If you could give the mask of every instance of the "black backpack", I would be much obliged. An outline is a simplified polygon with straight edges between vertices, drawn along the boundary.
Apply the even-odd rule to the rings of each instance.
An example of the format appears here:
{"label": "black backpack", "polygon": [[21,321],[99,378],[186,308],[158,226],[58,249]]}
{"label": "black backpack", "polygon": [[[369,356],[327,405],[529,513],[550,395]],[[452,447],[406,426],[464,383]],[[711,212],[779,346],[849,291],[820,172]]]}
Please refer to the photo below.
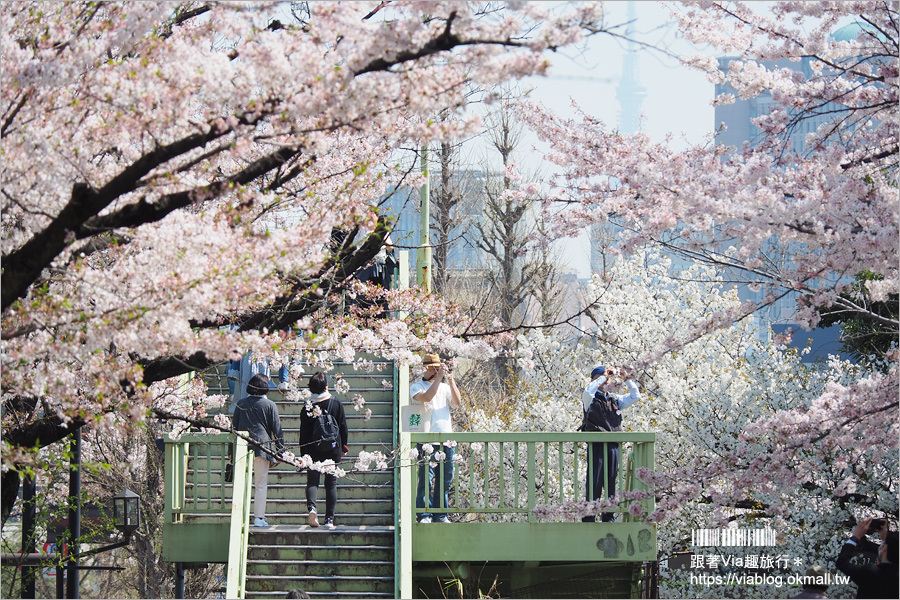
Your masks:
{"label": "black backpack", "polygon": [[580,430],[589,432],[596,431],[621,431],[622,416],[619,407],[618,399],[612,396],[607,396],[598,390],[595,394],[590,405],[589,409],[586,413]]}
{"label": "black backpack", "polygon": [[324,407],[320,416],[314,417],[314,421],[312,433],[312,438],[306,445],[308,450],[318,454],[332,454],[335,449],[337,449],[340,443],[340,432],[338,424],[335,418]]}

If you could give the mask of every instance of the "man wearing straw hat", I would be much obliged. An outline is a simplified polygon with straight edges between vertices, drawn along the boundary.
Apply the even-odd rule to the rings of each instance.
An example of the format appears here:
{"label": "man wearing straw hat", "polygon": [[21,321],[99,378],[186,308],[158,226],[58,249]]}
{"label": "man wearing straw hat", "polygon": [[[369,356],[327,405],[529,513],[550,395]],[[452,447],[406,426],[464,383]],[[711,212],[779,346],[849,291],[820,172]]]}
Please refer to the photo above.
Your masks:
{"label": "man wearing straw hat", "polygon": [[[461,396],[451,371],[435,353],[424,354],[423,361],[425,369],[422,380],[410,385],[410,396],[413,402],[424,404],[427,409],[423,416],[426,431],[436,433],[453,433],[450,409],[460,406]],[[416,500],[416,508],[447,507],[454,471],[454,448],[442,444],[439,450],[430,456],[423,456],[423,445],[417,445],[420,461]],[[435,516],[427,512],[419,515],[419,523],[450,522],[445,512]]]}

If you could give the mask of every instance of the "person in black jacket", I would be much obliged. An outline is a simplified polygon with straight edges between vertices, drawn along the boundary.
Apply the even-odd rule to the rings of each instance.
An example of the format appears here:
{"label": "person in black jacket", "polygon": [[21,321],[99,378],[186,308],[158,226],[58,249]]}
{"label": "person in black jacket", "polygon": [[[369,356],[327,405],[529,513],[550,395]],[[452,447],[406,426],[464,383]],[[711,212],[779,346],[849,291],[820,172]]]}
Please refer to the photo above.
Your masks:
{"label": "person in black jacket", "polygon": [[[873,519],[867,518],[858,522],[850,538],[842,547],[836,562],[837,568],[849,577],[857,586],[857,598],[900,598],[900,572],[898,572],[898,532],[889,532],[887,521],[882,518],[878,532],[883,544],[879,546],[865,537],[873,525]],[[877,559],[875,563],[854,564],[850,561],[856,554],[869,551],[877,551]]]}
{"label": "person in black jacket", "polygon": [[[580,430],[587,432],[606,432],[621,431],[622,410],[641,399],[637,384],[632,380],[632,368],[617,368],[600,366],[592,369],[590,382],[582,393],[583,421]],[[586,501],[602,499],[604,485],[606,485],[608,499],[616,495],[616,480],[618,475],[619,445],[615,442],[591,442],[589,450],[590,458],[587,465],[586,482]],[[624,381],[629,394],[611,394],[610,389],[617,379]],[[603,522],[611,522],[615,520],[614,513],[604,512],[601,517]],[[583,522],[596,522],[596,517],[592,515],[581,518]],[[603,481],[604,461],[607,465],[607,481]]]}
{"label": "person in black jacket", "polygon": [[236,405],[233,417],[233,426],[235,431],[244,431],[256,442],[253,446],[255,455],[253,467],[254,479],[254,527],[269,527],[265,518],[267,495],[267,482],[270,465],[277,464],[284,449],[284,437],[277,407],[274,402],[267,398],[270,382],[267,376],[259,373],[250,378],[247,387],[248,396],[241,399]]}
{"label": "person in black jacket", "polygon": [[[307,404],[307,408],[301,412],[300,437],[301,454],[309,454],[313,461],[320,462],[331,459],[336,465],[348,451],[348,432],[345,413],[341,401],[329,393],[327,374],[318,372],[310,377],[309,388],[312,395]],[[317,437],[315,432],[319,415],[330,414],[336,420],[339,430],[339,439],[331,450],[320,450],[316,448]],[[319,527],[317,513],[317,494],[320,481],[320,471],[308,469],[306,490],[307,496],[308,522],[311,527]],[[332,473],[325,473],[326,510],[325,515],[325,526],[330,529],[334,529],[334,518],[337,499],[337,477]]]}

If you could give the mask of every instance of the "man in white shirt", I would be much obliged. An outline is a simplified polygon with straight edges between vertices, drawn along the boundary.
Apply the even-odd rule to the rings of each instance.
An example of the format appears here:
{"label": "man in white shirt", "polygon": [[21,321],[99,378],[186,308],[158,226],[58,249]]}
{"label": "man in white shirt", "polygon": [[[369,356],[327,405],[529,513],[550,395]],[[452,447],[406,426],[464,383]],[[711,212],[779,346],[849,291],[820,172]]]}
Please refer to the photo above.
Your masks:
{"label": "man in white shirt", "polygon": [[[425,369],[422,380],[410,385],[410,397],[413,402],[423,404],[426,408],[423,417],[426,431],[437,433],[453,433],[450,409],[460,406],[461,396],[451,372],[437,354],[424,354],[423,365]],[[448,508],[449,490],[452,483],[454,472],[453,460],[455,448],[443,444],[429,457],[423,451],[423,447],[420,443],[417,447],[420,461],[416,500],[416,508]],[[449,523],[446,512],[435,517],[430,513],[421,513],[419,517],[419,523],[431,523],[433,518],[435,522]],[[438,452],[442,453],[444,457],[436,456]]]}
{"label": "man in white shirt", "polygon": [[[604,431],[621,431],[622,410],[642,398],[636,384],[632,379],[631,368],[616,369],[600,366],[591,371],[591,381],[583,391],[582,398],[584,417],[580,430],[589,432]],[[586,492],[586,500],[590,501],[602,498],[603,489],[606,484],[608,498],[615,496],[619,457],[619,444],[614,442],[590,442],[590,459],[587,465]],[[628,394],[610,394],[609,389],[617,379],[623,380],[628,390]],[[614,522],[614,513],[602,513],[602,522]],[[608,481],[603,481],[604,461],[607,462]],[[583,522],[595,522],[595,516],[582,517]]]}

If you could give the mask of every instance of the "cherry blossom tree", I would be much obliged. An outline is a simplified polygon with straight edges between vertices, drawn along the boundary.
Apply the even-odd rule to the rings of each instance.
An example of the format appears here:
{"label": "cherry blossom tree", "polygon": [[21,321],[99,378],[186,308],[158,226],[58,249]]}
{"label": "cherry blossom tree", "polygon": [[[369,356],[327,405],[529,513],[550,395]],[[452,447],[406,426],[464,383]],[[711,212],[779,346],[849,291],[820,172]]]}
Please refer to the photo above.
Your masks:
{"label": "cherry blossom tree", "polygon": [[[593,222],[615,221],[627,231],[620,249],[627,254],[652,240],[687,258],[744,275],[746,283],[762,288],[762,300],[733,305],[686,323],[637,361],[648,366],[712,331],[727,328],[786,295],[797,294],[799,322],[811,328],[820,321],[822,307],[836,308],[846,317],[869,319],[898,332],[898,318],[871,309],[898,292],[897,272],[898,204],[898,10],[896,2],[838,3],[773,3],[770,14],[741,2],[689,2],[673,6],[684,36],[737,57],[723,74],[714,59],[694,58],[687,61],[709,72],[711,80],[730,83],[742,98],[750,98],[769,90],[776,107],[754,123],[767,136],[760,145],[735,149],[711,144],[677,152],[643,134],[628,136],[607,130],[601,122],[584,114],[580,121],[558,118],[537,107],[522,114],[552,147],[549,156],[563,171],[547,204],[564,203],[571,206],[556,222],[554,235],[572,233]],[[753,461],[742,455],[682,476],[699,482],[728,472],[743,489],[790,488],[804,486],[806,455],[849,445],[870,454],[875,464],[897,449],[898,355],[894,350],[881,371],[861,370],[830,382],[814,400],[764,416],[744,430],[745,441],[755,448]],[[803,154],[792,153],[784,135],[800,121],[825,114],[831,117],[809,137]],[[791,69],[769,68],[763,61],[812,57],[813,72],[807,76]],[[830,33],[850,19],[860,24],[857,38],[849,41],[834,39]],[[853,278],[864,271],[875,274],[862,300]],[[784,253],[781,258],[769,252],[774,240]],[[715,102],[733,101],[726,94]]]}
{"label": "cherry blossom tree", "polygon": [[[692,59],[693,64],[708,70],[713,81],[730,83],[746,99],[769,90],[778,106],[754,124],[768,135],[765,143],[740,149],[709,145],[676,152],[642,134],[627,136],[606,129],[601,122],[585,114],[580,122],[559,118],[533,106],[521,114],[552,147],[549,157],[564,168],[555,196],[547,201],[573,205],[556,223],[552,235],[575,233],[587,224],[613,219],[630,231],[622,248],[626,252],[652,239],[692,258],[743,272],[768,291],[761,302],[743,309],[744,315],[788,293],[800,292],[800,318],[811,327],[819,322],[816,306],[832,306],[897,328],[897,320],[884,317],[840,293],[851,292],[852,277],[865,269],[882,276],[869,290],[875,302],[897,290],[896,238],[897,234],[897,7],[889,2],[831,5],[824,3],[776,3],[773,16],[756,15],[743,3],[685,3],[678,16],[683,33],[695,42],[713,44],[726,53],[740,55],[723,74],[714,59]],[[784,136],[799,120],[820,116],[823,109],[834,111],[834,117],[807,138],[808,152],[797,156],[786,149]],[[808,78],[791,69],[768,69],[758,61],[813,56],[814,73]],[[827,37],[841,19],[854,16],[864,24],[856,41],[834,41]],[[772,238],[789,253],[785,260],[763,254]],[[721,255],[721,249],[739,241],[739,254],[734,258]],[[726,94],[715,102],[734,101]]]}
{"label": "cherry blossom tree", "polygon": [[[201,370],[247,351],[285,355],[315,348],[352,356],[355,349],[376,349],[391,358],[409,358],[419,347],[452,347],[461,354],[491,351],[483,340],[469,347],[459,338],[452,312],[441,314],[442,324],[385,321],[378,330],[326,318],[330,301],[379,250],[392,224],[378,213],[376,199],[410,171],[398,152],[426,141],[452,139],[477,130],[480,119],[465,112],[467,89],[546,71],[546,53],[596,30],[601,6],[589,2],[552,16],[540,6],[520,2],[505,8],[469,3],[314,2],[300,21],[283,14],[283,3],[60,3],[14,2],[2,5],[2,251],[3,519],[13,504],[19,468],[31,463],[35,451],[83,425],[118,428],[149,416],[201,418],[206,414],[205,396],[164,394],[153,385],[192,370]],[[421,298],[397,295],[398,304],[411,310],[423,306]],[[456,118],[434,120],[443,110]]]}
{"label": "cherry blossom tree", "polygon": [[[801,353],[786,345],[765,343],[754,319],[745,319],[704,334],[635,373],[643,399],[624,411],[623,429],[657,433],[655,484],[658,511],[648,517],[658,524],[660,561],[687,550],[699,554],[733,554],[733,548],[691,548],[691,529],[715,527],[772,528],[779,532],[777,554],[802,559],[802,569],[791,563],[788,573],[802,573],[811,564],[828,564],[848,531],[845,523],[866,516],[898,514],[897,455],[854,438],[839,444],[806,445],[802,462],[792,459],[782,468],[770,440],[753,431],[780,425],[783,416],[813,404],[835,386],[848,386],[863,378],[868,369],[835,359],[823,366],[803,362]],[[581,394],[593,365],[625,366],[636,362],[708,315],[741,306],[735,288],[713,267],[696,264],[680,267],[656,247],[619,260],[604,278],[596,276],[585,292],[596,327],[574,340],[553,332],[537,331],[519,336],[522,368],[515,405],[502,413],[474,409],[472,428],[488,431],[575,431],[582,419]],[[690,577],[672,572],[660,577],[662,597],[779,597],[776,586],[726,586],[690,585]],[[542,507],[541,518],[570,519],[577,504]],[[885,426],[897,433],[895,418]],[[776,474],[766,479],[759,478],[760,471]],[[582,501],[580,511],[591,508]]]}

